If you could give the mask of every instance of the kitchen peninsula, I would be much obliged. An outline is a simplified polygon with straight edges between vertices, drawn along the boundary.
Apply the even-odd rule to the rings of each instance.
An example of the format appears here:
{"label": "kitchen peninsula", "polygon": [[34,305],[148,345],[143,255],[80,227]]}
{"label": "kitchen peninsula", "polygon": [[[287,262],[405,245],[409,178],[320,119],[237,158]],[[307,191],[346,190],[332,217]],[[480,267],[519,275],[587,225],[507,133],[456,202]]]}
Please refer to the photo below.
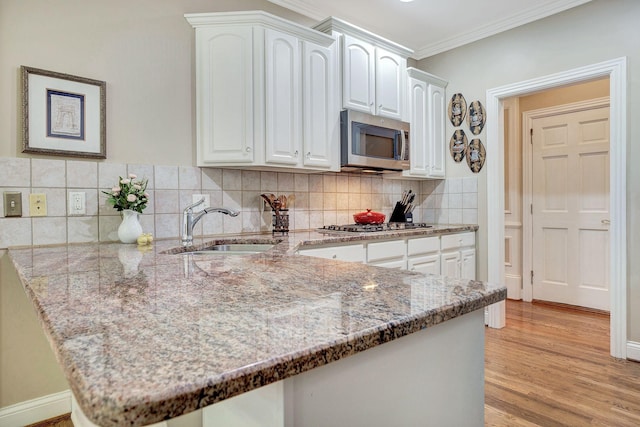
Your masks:
{"label": "kitchen peninsula", "polygon": [[[301,247],[375,238],[370,236],[334,236],[311,232],[293,232],[288,236],[239,236],[240,241],[277,243],[267,252],[249,255],[210,255],[182,254],[175,241],[160,241],[144,252],[132,245],[106,243],[11,249],[9,253],[83,414],[92,422],[102,426],[149,425],[202,409],[203,425],[415,425],[483,425],[484,307],[506,298],[506,288],[497,285],[296,255]],[[437,227],[427,230],[393,231],[384,237],[435,235],[454,232],[453,228]],[[220,240],[233,241],[231,235]]]}

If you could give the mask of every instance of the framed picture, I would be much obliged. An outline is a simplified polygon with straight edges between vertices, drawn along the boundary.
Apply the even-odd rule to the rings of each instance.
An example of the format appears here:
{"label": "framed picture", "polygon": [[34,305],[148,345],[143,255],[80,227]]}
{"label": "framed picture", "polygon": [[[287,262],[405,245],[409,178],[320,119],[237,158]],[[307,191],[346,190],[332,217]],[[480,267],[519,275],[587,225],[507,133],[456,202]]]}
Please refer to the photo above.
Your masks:
{"label": "framed picture", "polygon": [[24,153],[46,154],[92,158],[106,158],[106,82],[61,73],[22,66],[23,148]]}

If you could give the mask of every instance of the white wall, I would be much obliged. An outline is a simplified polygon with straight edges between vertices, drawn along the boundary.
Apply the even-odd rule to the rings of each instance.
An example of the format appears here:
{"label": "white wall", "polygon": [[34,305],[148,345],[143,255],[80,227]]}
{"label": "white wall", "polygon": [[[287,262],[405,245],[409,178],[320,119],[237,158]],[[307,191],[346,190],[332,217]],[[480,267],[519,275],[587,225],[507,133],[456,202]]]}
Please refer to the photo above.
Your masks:
{"label": "white wall", "polygon": [[[638,41],[640,37],[640,27],[637,20],[640,15],[640,2],[632,0],[595,0],[584,5],[507,32],[419,61],[419,67],[449,80],[448,93],[462,92],[468,100],[478,99],[485,101],[486,90],[500,86],[625,56],[628,60],[628,118],[635,118],[640,111],[640,51]],[[628,269],[629,308],[628,312],[629,340],[640,341],[640,264],[631,262],[640,257],[640,239],[632,237],[640,235],[640,169],[635,166],[635,160],[640,154],[640,145],[631,143],[640,139],[640,122],[630,119],[628,123],[627,149],[628,166],[627,173],[627,227],[629,234],[627,258],[631,261]],[[486,236],[486,170],[479,174],[479,278],[487,278],[487,258],[485,249],[491,236]],[[485,141],[483,132],[482,137],[487,149],[487,157],[492,155],[494,141]],[[455,173],[455,169],[448,166],[448,172]],[[489,116],[488,120],[497,120]]]}
{"label": "white wall", "polygon": [[0,114],[0,156],[11,157],[20,156],[22,144],[19,67],[23,65],[106,81],[107,85],[107,157],[108,162],[195,165],[195,125],[194,30],[182,16],[187,13],[261,9],[302,23],[311,24],[310,20],[264,0],[108,0],[1,0],[0,5]]}

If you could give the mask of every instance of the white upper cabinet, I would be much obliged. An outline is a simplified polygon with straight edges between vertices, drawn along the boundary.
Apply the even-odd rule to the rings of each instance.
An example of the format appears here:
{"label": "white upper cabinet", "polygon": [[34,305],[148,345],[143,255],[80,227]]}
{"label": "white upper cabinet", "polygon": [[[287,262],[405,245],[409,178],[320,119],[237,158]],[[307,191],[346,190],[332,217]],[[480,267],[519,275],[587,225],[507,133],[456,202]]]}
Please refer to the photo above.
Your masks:
{"label": "white upper cabinet", "polygon": [[[254,133],[253,120],[254,108],[253,53],[253,33],[251,27],[205,27],[196,32],[196,60],[197,94],[196,98],[197,122],[197,156],[199,165],[215,163],[251,164],[254,160]],[[213,67],[210,60],[216,58],[224,58],[225,67]]]}
{"label": "white upper cabinet", "polygon": [[346,35],[344,36],[343,61],[343,104],[344,108],[349,108],[373,114],[375,114],[375,48],[370,44]]}
{"label": "white upper cabinet", "polygon": [[407,65],[407,59],[377,47],[376,52],[376,80],[376,114],[400,120],[403,120],[403,108],[405,96],[405,77]]}
{"label": "white upper cabinet", "polygon": [[261,11],[185,14],[189,23],[196,28],[197,166],[236,167],[262,169],[283,168],[314,171],[339,171],[339,116],[335,98],[337,91],[334,39],[327,35]]}
{"label": "white upper cabinet", "polygon": [[410,67],[407,72],[408,76],[408,83],[410,134],[410,169],[402,173],[401,178],[445,178],[445,172],[446,139],[445,132],[445,89],[447,82],[435,76]]}
{"label": "white upper cabinet", "polygon": [[303,80],[303,162],[304,166],[332,169],[334,164],[339,164],[339,136],[340,128],[338,103],[337,99],[335,46],[326,47],[310,42],[303,42],[303,68],[302,72]]}
{"label": "white upper cabinet", "polygon": [[293,36],[266,28],[265,33],[265,127],[266,132],[265,151],[265,162],[296,166],[299,162],[301,148],[301,84],[301,73],[300,46],[298,38]]}
{"label": "white upper cabinet", "polygon": [[430,166],[430,177],[437,178],[445,178],[445,172],[446,136],[446,130],[445,115],[446,104],[445,91],[446,83],[441,81],[437,82],[429,82],[429,89],[428,93],[429,99],[429,114],[428,119],[430,127],[430,153],[431,157]]}
{"label": "white upper cabinet", "polygon": [[342,108],[346,108],[400,120],[404,120],[404,111],[406,91],[406,78],[407,58],[413,51],[339,19],[330,17],[314,27],[320,31],[330,34],[341,41]]}

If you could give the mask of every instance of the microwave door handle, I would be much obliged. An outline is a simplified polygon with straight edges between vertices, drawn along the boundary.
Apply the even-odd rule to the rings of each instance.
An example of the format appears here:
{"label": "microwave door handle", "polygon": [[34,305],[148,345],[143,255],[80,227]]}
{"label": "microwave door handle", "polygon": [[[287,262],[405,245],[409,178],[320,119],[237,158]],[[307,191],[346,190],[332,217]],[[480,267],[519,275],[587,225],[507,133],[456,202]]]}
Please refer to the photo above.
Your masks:
{"label": "microwave door handle", "polygon": [[400,160],[404,161],[405,160],[406,160],[405,156],[406,152],[406,143],[405,134],[404,130],[400,130],[400,134],[401,138],[400,137],[401,143],[401,155]]}

